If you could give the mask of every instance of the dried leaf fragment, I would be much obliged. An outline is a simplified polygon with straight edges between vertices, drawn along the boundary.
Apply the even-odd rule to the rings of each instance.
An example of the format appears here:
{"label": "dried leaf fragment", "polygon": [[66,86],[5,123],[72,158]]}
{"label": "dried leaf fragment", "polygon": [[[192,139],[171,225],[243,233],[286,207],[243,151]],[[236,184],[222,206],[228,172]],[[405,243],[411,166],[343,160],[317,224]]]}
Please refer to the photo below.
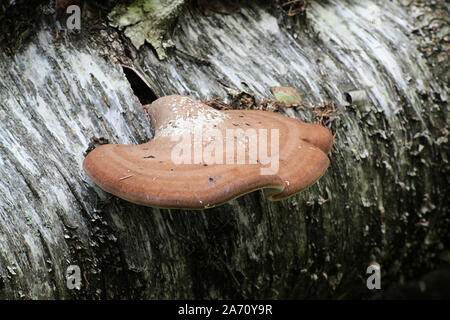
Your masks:
{"label": "dried leaf fragment", "polygon": [[270,89],[272,93],[278,101],[285,103],[286,106],[289,107],[300,104],[302,100],[301,96],[295,88],[289,87],[279,86],[281,87],[271,87]]}

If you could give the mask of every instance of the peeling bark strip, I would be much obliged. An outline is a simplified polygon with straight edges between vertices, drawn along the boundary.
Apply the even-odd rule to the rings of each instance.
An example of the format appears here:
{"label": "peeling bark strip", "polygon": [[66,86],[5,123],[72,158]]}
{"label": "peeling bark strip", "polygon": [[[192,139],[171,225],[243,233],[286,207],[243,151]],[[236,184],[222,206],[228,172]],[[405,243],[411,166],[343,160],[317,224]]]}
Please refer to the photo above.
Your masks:
{"label": "peeling bark strip", "polygon": [[[324,101],[332,102],[340,111],[329,124],[336,133],[330,168],[318,183],[295,198],[277,203],[267,202],[261,193],[253,193],[218,208],[197,212],[152,209],[131,204],[101,192],[83,172],[81,165],[91,137],[103,137],[112,143],[139,144],[151,138],[150,124],[119,65],[110,63],[99,57],[98,48],[105,48],[102,36],[92,39],[83,35],[58,42],[51,35],[54,25],[41,24],[32,40],[13,57],[0,51],[0,241],[0,298],[258,298],[351,297],[372,296],[365,283],[367,266],[374,260],[381,266],[381,288],[387,288],[402,279],[407,281],[444,266],[449,254],[449,231],[448,98],[448,88],[434,77],[417,49],[417,39],[405,8],[391,1],[309,1],[309,22],[319,34],[309,34],[294,26],[274,7],[250,4],[229,15],[203,16],[196,11],[181,16],[174,39],[176,47],[209,59],[213,64],[206,66],[180,55],[172,55],[160,62],[150,48],[143,46],[135,63],[159,95],[180,94],[201,100],[228,97],[222,83],[242,91],[255,93],[258,99],[270,97],[270,86],[296,87],[304,103],[317,105]],[[366,89],[370,104],[366,113],[345,103],[342,92],[355,89]],[[69,265],[79,265],[82,276],[81,289],[70,291],[66,285],[66,270]],[[315,117],[311,110],[289,108],[281,112],[307,121]]]}

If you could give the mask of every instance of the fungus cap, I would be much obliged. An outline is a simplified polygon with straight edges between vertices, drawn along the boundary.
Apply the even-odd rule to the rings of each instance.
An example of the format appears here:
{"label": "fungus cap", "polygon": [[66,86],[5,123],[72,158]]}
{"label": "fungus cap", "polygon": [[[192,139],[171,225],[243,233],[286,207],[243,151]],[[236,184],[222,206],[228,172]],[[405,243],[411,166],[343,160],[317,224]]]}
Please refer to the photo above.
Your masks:
{"label": "fungus cap", "polygon": [[[237,110],[217,111],[204,104],[182,96],[172,95],[163,97],[144,107],[152,118],[152,123],[156,136],[149,142],[134,146],[109,144],[100,146],[88,154],[83,164],[84,169],[96,184],[106,191],[126,200],[143,205],[162,208],[201,209],[217,206],[242,195],[261,188],[269,200],[280,200],[293,195],[307,188],[322,176],[329,164],[328,154],[334,140],[328,129],[319,125],[310,124],[275,113],[255,110]],[[261,169],[268,169],[272,164],[261,157],[260,144],[256,156],[250,141],[257,142],[265,131],[262,141],[266,138],[267,156],[273,155],[272,150],[276,143],[276,135],[278,131],[278,170],[270,174],[261,174]],[[173,160],[175,156],[190,154],[190,160],[183,164]],[[199,142],[195,140],[197,129],[201,128],[202,138]],[[245,152],[244,163],[238,163],[239,152]],[[227,135],[227,132],[240,132],[245,134]],[[198,149],[204,151],[199,157]],[[252,136],[256,131],[257,137]],[[228,150],[227,143],[231,146]]]}

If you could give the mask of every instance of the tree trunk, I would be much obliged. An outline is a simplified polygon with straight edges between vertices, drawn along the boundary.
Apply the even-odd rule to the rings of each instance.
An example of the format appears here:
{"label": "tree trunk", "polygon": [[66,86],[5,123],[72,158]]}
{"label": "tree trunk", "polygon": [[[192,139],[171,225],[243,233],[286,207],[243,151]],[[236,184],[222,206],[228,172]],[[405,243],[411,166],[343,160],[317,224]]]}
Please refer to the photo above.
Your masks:
{"label": "tree trunk", "polygon": [[[427,60],[419,50],[419,37],[411,33],[417,22],[399,2],[374,1],[342,1],[310,1],[306,25],[286,16],[273,4],[251,2],[232,14],[207,16],[192,6],[183,9],[172,36],[177,48],[168,51],[168,58],[160,61],[148,44],[134,51],[128,40],[113,29],[100,25],[100,30],[82,25],[81,35],[55,33],[56,28],[49,17],[43,17],[31,38],[13,53],[3,47],[0,55],[0,299],[131,298],[343,298],[370,297],[375,293],[366,288],[366,268],[372,261],[381,264],[381,286],[385,288],[420,277],[432,271],[448,267],[450,248],[448,136],[448,89]],[[137,144],[152,138],[150,124],[119,63],[131,63],[144,74],[159,95],[180,94],[201,100],[216,98],[228,99],[226,87],[254,94],[258,100],[271,98],[270,86],[289,86],[297,88],[309,108],[281,109],[280,113],[306,121],[324,121],[335,134],[330,166],[319,182],[295,197],[279,202],[266,201],[262,192],[254,192],[216,208],[199,211],[163,210],[138,206],[107,194],[93,184],[81,168],[91,137],[105,137],[110,143]],[[82,276],[81,289],[70,290],[65,283],[68,265],[79,265]],[[367,100],[353,106],[347,106],[343,93],[354,89],[367,91]],[[322,112],[333,103],[338,113],[324,118]]]}

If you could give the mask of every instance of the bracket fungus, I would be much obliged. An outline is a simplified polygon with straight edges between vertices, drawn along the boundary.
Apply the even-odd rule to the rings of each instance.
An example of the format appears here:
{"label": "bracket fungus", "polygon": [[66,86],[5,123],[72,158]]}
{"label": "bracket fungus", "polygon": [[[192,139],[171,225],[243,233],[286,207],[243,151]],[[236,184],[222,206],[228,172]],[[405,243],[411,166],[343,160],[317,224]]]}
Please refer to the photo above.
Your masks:
{"label": "bracket fungus", "polygon": [[322,176],[329,164],[328,154],[334,140],[328,129],[319,125],[310,124],[274,113],[256,110],[234,110],[218,111],[204,104],[183,96],[172,95],[158,98],[152,103],[143,106],[150,116],[156,134],[150,142],[135,146],[107,144],[99,146],[88,154],[83,163],[84,169],[96,184],[106,191],[131,202],[147,206],[163,208],[194,209],[202,209],[216,206],[255,190],[263,189],[266,197],[271,200],[280,200],[293,195],[307,188]]}

